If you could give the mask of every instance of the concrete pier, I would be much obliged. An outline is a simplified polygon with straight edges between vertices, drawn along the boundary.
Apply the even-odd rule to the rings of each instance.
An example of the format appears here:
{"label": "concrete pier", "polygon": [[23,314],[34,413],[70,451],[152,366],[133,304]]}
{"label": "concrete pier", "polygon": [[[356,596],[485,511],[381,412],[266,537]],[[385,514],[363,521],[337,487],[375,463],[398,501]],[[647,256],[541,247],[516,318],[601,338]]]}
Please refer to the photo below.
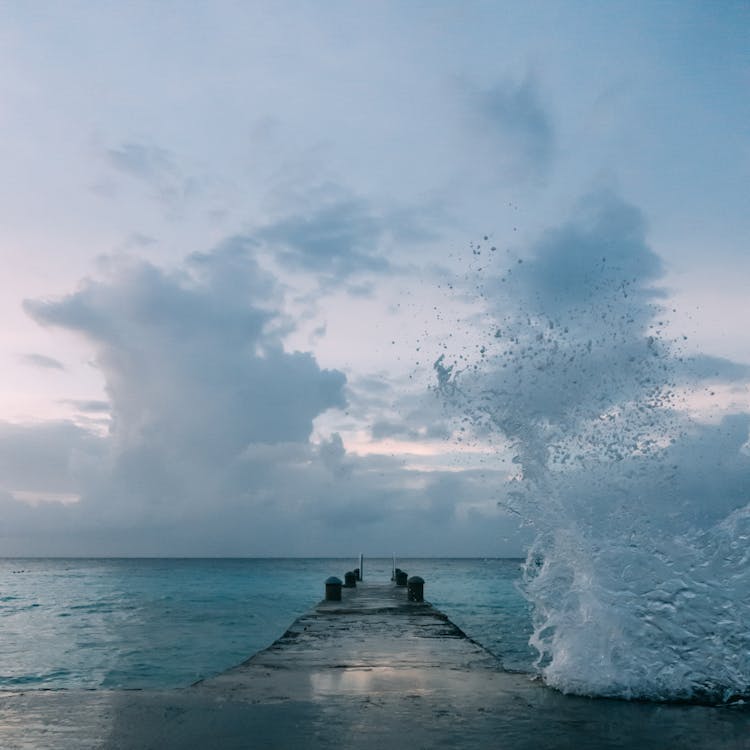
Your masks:
{"label": "concrete pier", "polygon": [[750,749],[750,713],[746,707],[720,708],[639,703],[564,696],[523,675],[504,672],[496,658],[427,602],[409,602],[405,587],[364,582],[342,591],[342,601],[324,601],[295,621],[278,641],[233,669],[184,689],[168,691],[40,691],[0,693],[0,746],[5,750],[20,748],[120,748],[124,749],[203,748],[391,748],[505,748],[512,750],[556,748],[688,748]]}

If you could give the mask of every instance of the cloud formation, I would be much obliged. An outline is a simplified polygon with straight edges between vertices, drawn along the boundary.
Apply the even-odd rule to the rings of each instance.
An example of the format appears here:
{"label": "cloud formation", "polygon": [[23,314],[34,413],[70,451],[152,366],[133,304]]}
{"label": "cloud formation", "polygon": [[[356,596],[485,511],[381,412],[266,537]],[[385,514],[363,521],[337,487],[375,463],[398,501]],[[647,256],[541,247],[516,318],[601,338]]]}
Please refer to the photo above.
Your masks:
{"label": "cloud formation", "polygon": [[[84,336],[94,348],[96,362],[105,379],[111,413],[111,434],[106,441],[110,464],[107,491],[124,505],[139,506],[145,515],[157,509],[183,507],[226,500],[222,495],[245,494],[246,475],[258,470],[251,446],[307,446],[315,417],[330,407],[343,406],[345,377],[339,372],[322,370],[309,353],[284,351],[280,338],[279,317],[272,308],[276,282],[261,271],[242,242],[227,242],[213,253],[192,256],[183,268],[169,272],[144,262],[127,263],[113,269],[108,280],[85,282],[78,291],[59,300],[27,301],[26,309],[40,324],[64,328]],[[299,460],[299,448],[281,452],[291,461]],[[92,497],[102,491],[86,488]]]}
{"label": "cloud formation", "polygon": [[[261,242],[283,268],[315,274],[322,282],[332,283],[357,281],[358,274],[385,275],[396,273],[405,248],[436,240],[436,227],[445,222],[441,207],[430,201],[412,205],[391,206],[359,197],[337,183],[311,186],[302,197],[286,196],[288,203],[281,215],[251,233],[253,240]],[[369,286],[360,283],[347,286],[353,295],[368,293]]]}
{"label": "cloud formation", "polygon": [[555,132],[552,118],[543,100],[534,77],[528,76],[521,83],[508,80],[501,81],[487,90],[474,92],[472,102],[473,110],[477,117],[478,126],[494,152],[497,163],[518,177],[529,175],[537,178],[546,175],[551,165],[555,150]]}
{"label": "cloud formation", "polygon": [[[109,148],[104,151],[104,156],[109,166],[117,173],[145,186],[167,211],[172,218],[189,197],[199,189],[201,183],[198,179],[185,173],[173,152],[160,146],[132,141],[127,141],[116,147]],[[153,243],[153,238],[138,232],[132,232],[129,243],[138,246],[146,246]],[[106,181],[94,189],[103,196],[111,193],[113,187]]]}
{"label": "cloud formation", "polygon": [[283,262],[304,270],[313,271],[340,278],[362,271],[380,272],[389,268],[386,260],[377,253],[379,241],[384,231],[383,221],[373,214],[365,202],[350,199],[315,208],[305,215],[296,215],[283,218],[259,230],[256,236],[277,248]]}
{"label": "cloud formation", "polygon": [[23,356],[22,359],[28,365],[45,369],[55,369],[65,371],[65,366],[58,360],[48,356],[36,353],[31,353]]}
{"label": "cloud formation", "polygon": [[[75,403],[85,413],[109,412],[109,434],[96,434],[66,422],[20,428],[4,427],[0,438],[0,469],[5,469],[2,538],[6,550],[66,554],[335,554],[347,550],[350,536],[388,550],[435,553],[435,540],[447,525],[455,529],[453,553],[465,553],[472,539],[485,551],[492,548],[485,519],[500,517],[494,505],[492,484],[479,489],[470,473],[458,479],[445,472],[407,469],[401,456],[349,454],[338,432],[312,440],[315,421],[329,409],[347,407],[346,377],[339,371],[322,369],[309,352],[286,352],[281,341],[291,324],[280,311],[280,286],[254,259],[255,243],[235,237],[208,253],[194,255],[172,271],[141,261],[112,263],[105,278],[84,281],[75,292],[59,299],[26,301],[26,310],[42,325],[76,333],[88,341],[105,382],[108,402]],[[81,499],[65,506],[50,502],[57,494]],[[47,468],[31,479],[40,460]]]}

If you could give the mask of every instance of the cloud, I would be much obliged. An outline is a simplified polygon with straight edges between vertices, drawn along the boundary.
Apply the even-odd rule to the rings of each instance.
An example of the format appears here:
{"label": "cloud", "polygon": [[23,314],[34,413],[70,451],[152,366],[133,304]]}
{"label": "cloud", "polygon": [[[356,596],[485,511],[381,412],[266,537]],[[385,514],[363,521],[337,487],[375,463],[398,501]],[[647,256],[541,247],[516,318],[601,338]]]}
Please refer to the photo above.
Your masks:
{"label": "cloud", "polygon": [[343,405],[344,376],[334,371],[321,371],[310,354],[284,351],[276,334],[270,332],[275,315],[259,307],[272,296],[273,286],[242,247],[227,245],[213,254],[192,257],[188,270],[169,273],[144,262],[123,267],[109,282],[89,281],[77,292],[58,301],[28,302],[26,308],[38,322],[78,331],[91,341],[96,351],[96,361],[105,376],[112,409],[115,438],[124,446],[151,436],[174,446],[180,443],[203,446],[210,454],[233,454],[251,442],[307,441],[314,417],[326,408]]}
{"label": "cloud", "polygon": [[[10,554],[342,554],[352,545],[415,554],[484,554],[496,549],[496,535],[513,527],[494,506],[494,484],[440,470],[405,469],[401,456],[349,454],[338,432],[313,439],[313,427],[330,408],[345,409],[351,392],[342,373],[321,368],[309,352],[286,352],[280,342],[288,322],[279,323],[279,286],[254,260],[254,243],[234,237],[208,253],[190,256],[179,268],[165,269],[143,262],[113,263],[103,278],[83,282],[76,291],[59,299],[26,301],[26,309],[40,324],[75,332],[88,340],[105,381],[108,403],[76,404],[87,411],[110,410],[109,432],[92,432],[68,422],[0,428],[1,549]],[[356,399],[375,411],[392,390],[382,378],[357,383]],[[48,501],[64,495],[80,499],[67,505]],[[422,431],[418,404],[413,402],[411,416]]]}
{"label": "cloud", "polygon": [[48,356],[36,353],[23,355],[22,359],[26,364],[45,369],[55,369],[64,371],[67,368],[58,360]]}
{"label": "cloud", "polygon": [[40,324],[65,328],[83,335],[94,347],[95,361],[105,379],[111,414],[111,434],[106,443],[112,457],[111,470],[102,488],[88,486],[85,500],[92,511],[119,523],[126,519],[165,519],[179,512],[200,514],[213,503],[221,505],[240,497],[252,503],[254,492],[262,494],[256,478],[267,470],[247,457],[251,445],[284,445],[286,461],[278,460],[280,467],[299,458],[289,446],[308,444],[315,418],[329,407],[344,407],[344,374],[320,368],[310,353],[283,351],[275,307],[276,281],[258,268],[246,243],[231,239],[211,253],[191,256],[180,269],[169,271],[137,261],[113,268],[108,279],[85,282],[78,291],[59,300],[27,301],[26,309]]}
{"label": "cloud", "polygon": [[[186,199],[199,188],[199,180],[183,173],[174,154],[165,148],[131,141],[105,150],[104,154],[108,164],[118,173],[147,186],[158,200],[172,213],[182,206]],[[145,246],[153,243],[153,238],[135,232],[129,239],[130,244]],[[98,193],[105,196],[112,194],[112,186],[105,181],[95,188]]]}
{"label": "cloud", "polygon": [[376,440],[395,438],[413,441],[417,443],[424,444],[432,440],[445,440],[449,438],[451,433],[445,422],[432,410],[425,410],[420,409],[411,411],[396,419],[384,419],[374,422],[371,427],[372,437]]}
{"label": "cloud", "polygon": [[21,491],[33,497],[36,492],[41,496],[48,494],[79,494],[98,466],[106,458],[106,448],[98,437],[67,421],[57,421],[33,425],[22,425],[0,422],[0,489],[10,493]]}
{"label": "cloud", "polygon": [[[651,316],[653,311],[646,303],[660,295],[653,285],[663,274],[662,260],[646,242],[646,225],[642,212],[610,191],[604,190],[587,195],[579,202],[575,218],[561,227],[547,231],[532,249],[530,258],[513,271],[514,277],[510,284],[515,294],[531,308],[552,315],[563,310],[567,312],[602,303],[616,305],[619,311],[627,313],[639,321]],[[588,317],[593,318],[602,311],[597,310]]]}
{"label": "cloud", "polygon": [[381,217],[376,216],[365,202],[357,199],[336,200],[328,205],[317,207],[306,214],[285,217],[260,229],[256,236],[277,250],[282,261],[295,267],[328,275],[342,279],[359,272],[383,272],[389,268],[389,264],[378,252],[379,243],[385,231],[385,225]]}
{"label": "cloud", "polygon": [[94,400],[79,400],[69,399],[62,402],[72,406],[80,412],[96,414],[103,413],[108,413],[110,409],[110,405],[108,401]]}
{"label": "cloud", "polygon": [[172,155],[166,149],[130,142],[115,148],[108,149],[106,153],[112,165],[120,171],[146,181],[161,181],[167,178],[173,178],[177,172]]}
{"label": "cloud", "polygon": [[550,168],[555,149],[555,133],[551,117],[544,104],[534,77],[528,76],[519,83],[508,80],[501,81],[491,88],[483,91],[474,91],[470,97],[471,108],[477,119],[478,128],[484,135],[494,154],[494,162],[519,177],[529,176],[542,177]]}
{"label": "cloud", "polygon": [[[345,189],[336,185],[328,185],[311,191],[306,200],[289,212],[253,232],[252,237],[265,244],[283,266],[314,273],[333,281],[345,281],[358,274],[376,274],[393,273],[397,270],[391,255],[402,252],[402,247],[432,241],[438,236],[436,228],[440,225],[442,213],[439,206],[428,203],[422,205],[389,207],[376,205],[372,202],[351,194]],[[358,280],[356,284],[349,284],[348,289],[352,295],[367,295],[372,291],[369,285]]]}
{"label": "cloud", "polygon": [[734,382],[750,380],[750,365],[736,362],[725,358],[706,355],[696,355],[683,358],[683,362],[685,375],[690,382],[698,380],[725,382]]}

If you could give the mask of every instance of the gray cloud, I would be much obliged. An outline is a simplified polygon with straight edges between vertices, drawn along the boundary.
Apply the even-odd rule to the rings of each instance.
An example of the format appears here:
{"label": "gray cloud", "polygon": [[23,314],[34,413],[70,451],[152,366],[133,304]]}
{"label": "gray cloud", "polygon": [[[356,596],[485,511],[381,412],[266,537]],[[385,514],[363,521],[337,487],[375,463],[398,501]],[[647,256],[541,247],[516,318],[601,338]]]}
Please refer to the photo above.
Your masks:
{"label": "gray cloud", "polygon": [[22,360],[29,365],[46,369],[55,369],[64,371],[67,368],[58,360],[48,356],[36,353],[31,353],[29,354],[23,355]]}
{"label": "gray cloud", "polygon": [[[0,540],[6,554],[138,554],[207,555],[349,554],[352,544],[373,554],[473,554],[520,553],[516,524],[490,508],[459,515],[456,508],[464,501],[491,503],[500,477],[491,472],[471,473],[405,471],[398,459],[380,456],[362,457],[347,455],[335,435],[317,447],[304,443],[252,444],[235,461],[192,467],[196,454],[171,455],[167,447],[150,446],[157,455],[133,452],[117,456],[100,474],[89,478],[83,489],[88,493],[80,503],[62,507],[56,503],[25,504],[0,491]],[[187,478],[179,492],[162,465],[166,460],[178,465]],[[498,545],[498,534],[512,534],[515,541],[508,546]],[[105,438],[97,438],[101,451],[112,447]]]}
{"label": "gray cloud", "polygon": [[[232,239],[212,253],[192,256],[184,268],[170,273],[144,262],[117,268],[107,281],[87,281],[77,292],[57,301],[27,301],[26,310],[40,323],[74,330],[88,338],[94,347],[96,362],[104,375],[113,417],[108,447],[112,454],[112,468],[102,487],[87,486],[86,502],[92,511],[115,524],[164,520],[182,512],[188,517],[201,515],[207,506],[241,496],[254,503],[263,495],[257,479],[266,469],[246,456],[252,445],[307,445],[314,417],[332,406],[344,406],[344,375],[335,371],[321,370],[310,353],[283,351],[275,325],[273,279],[259,270],[244,242]],[[300,460],[290,448],[280,466]]]}
{"label": "gray cloud", "polygon": [[532,76],[521,82],[501,81],[490,89],[474,93],[471,100],[472,108],[478,118],[480,129],[489,140],[498,163],[518,176],[529,174],[537,177],[547,173],[554,155],[555,135],[552,120],[543,102],[537,86]]}
{"label": "gray cloud", "polygon": [[389,264],[378,252],[378,244],[385,230],[383,220],[374,214],[365,202],[350,198],[317,208],[306,215],[297,215],[284,218],[259,230],[257,236],[279,250],[280,257],[285,263],[338,278],[344,278],[356,272],[383,272],[389,268]]}
{"label": "gray cloud", "polygon": [[110,409],[110,405],[108,401],[94,400],[75,400],[69,399],[62,402],[72,406],[80,412],[93,414],[108,413]]}
{"label": "gray cloud", "polygon": [[450,431],[446,423],[430,409],[419,409],[403,414],[399,419],[385,419],[374,422],[371,427],[371,434],[374,439],[378,440],[390,438],[396,438],[423,443],[432,440],[447,440],[450,436]]}
{"label": "gray cloud", "polygon": [[[139,182],[148,187],[159,202],[173,215],[188,198],[200,188],[200,182],[194,177],[186,175],[180,167],[174,154],[168,150],[158,146],[134,142],[126,142],[117,147],[105,150],[106,161],[116,172]],[[129,241],[136,245],[152,244],[153,239],[138,233],[132,234]],[[97,187],[96,191],[105,197],[112,194],[114,187],[105,182]]]}
{"label": "gray cloud", "polygon": [[79,291],[59,301],[27,302],[26,309],[41,323],[75,330],[91,339],[97,350],[97,362],[106,377],[117,438],[125,443],[153,434],[172,443],[200,444],[211,454],[236,451],[248,443],[307,440],[315,416],[326,408],[343,405],[343,375],[320,370],[310,354],[284,352],[278,339],[266,331],[274,316],[254,305],[273,294],[270,284],[247,254],[233,244],[210,255],[193,258],[191,267],[198,270],[194,278],[184,272],[170,274],[146,263],[134,264],[108,282],[89,282]]}
{"label": "gray cloud", "polygon": [[[344,281],[357,274],[379,274],[396,272],[396,267],[390,256],[396,247],[433,241],[437,236],[436,227],[441,224],[441,212],[437,206],[430,204],[384,208],[352,195],[339,186],[331,185],[314,193],[310,204],[284,215],[254,232],[252,236],[266,245],[282,263],[295,269],[310,271],[335,281]],[[353,296],[369,295],[371,287],[366,283],[359,282],[346,287]],[[317,198],[319,191],[327,195],[322,201]]]}
{"label": "gray cloud", "polygon": [[7,491],[23,491],[33,497],[34,493],[43,493],[78,494],[96,471],[96,467],[106,458],[106,445],[94,435],[65,420],[34,425],[21,425],[0,422],[0,489]]}
{"label": "gray cloud", "polygon": [[177,171],[172,155],[165,149],[152,146],[131,142],[122,144],[119,148],[108,149],[106,153],[111,163],[115,168],[138,178],[150,181],[159,181],[167,177],[173,177]]}
{"label": "gray cloud", "polygon": [[[3,520],[0,536],[7,554],[333,554],[348,552],[352,541],[379,550],[407,550],[412,554],[483,554],[497,549],[497,534],[515,527],[493,508],[494,485],[451,472],[406,470],[400,457],[349,455],[338,433],[312,444],[313,420],[330,407],[345,408],[345,378],[341,373],[321,369],[309,353],[283,351],[279,339],[276,284],[254,263],[252,242],[236,237],[210,253],[191,256],[181,268],[169,271],[141,262],[112,267],[107,279],[86,281],[76,292],[58,300],[28,301],[25,308],[39,323],[75,331],[89,339],[106,384],[109,404],[78,404],[87,409],[110,408],[112,426],[105,436],[68,423],[0,428],[0,509]],[[391,393],[387,382],[375,378],[346,391],[373,409]],[[20,490],[27,499],[37,492],[76,494],[81,501],[64,506],[46,501],[30,506],[9,494]],[[468,499],[486,509],[460,514],[457,508]],[[411,403],[415,424],[425,424],[417,403]],[[518,554],[518,544],[507,551]]]}
{"label": "gray cloud", "polygon": [[705,355],[695,355],[682,359],[685,376],[691,381],[700,380],[712,380],[720,382],[727,382],[746,381],[750,379],[750,365],[740,363],[724,358]]}
{"label": "gray cloud", "polygon": [[[646,243],[646,223],[640,211],[608,190],[587,195],[580,203],[576,218],[560,228],[548,231],[532,249],[532,256],[513,271],[514,279],[508,279],[514,293],[531,309],[552,315],[561,311],[571,312],[578,308],[604,304],[640,322],[652,316],[653,311],[646,303],[658,297],[659,293],[652,285],[663,273],[662,260]],[[597,310],[587,317],[594,318],[602,312]]]}

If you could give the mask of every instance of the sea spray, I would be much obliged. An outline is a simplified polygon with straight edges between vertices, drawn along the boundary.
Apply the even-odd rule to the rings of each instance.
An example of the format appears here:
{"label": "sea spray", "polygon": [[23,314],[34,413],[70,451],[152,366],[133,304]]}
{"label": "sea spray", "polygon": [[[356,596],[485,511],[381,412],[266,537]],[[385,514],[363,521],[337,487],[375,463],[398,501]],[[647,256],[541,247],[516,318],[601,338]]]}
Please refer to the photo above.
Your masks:
{"label": "sea spray", "polygon": [[588,197],[577,219],[541,239],[531,255],[496,273],[483,269],[482,289],[491,323],[470,367],[466,357],[441,356],[435,363],[438,392],[472,422],[477,441],[500,435],[499,460],[509,459],[512,468],[500,502],[537,532],[525,565],[523,589],[533,608],[533,644],[539,655],[535,665],[548,684],[568,693],[628,698],[722,702],[750,695],[750,568],[748,557],[750,534],[750,460],[747,449],[749,417],[744,414],[728,415],[718,422],[697,422],[687,416],[692,394],[703,385],[695,379],[696,361],[706,364],[711,358],[687,357],[665,334],[664,294],[654,285],[662,273],[659,259],[646,244],[644,222],[636,210],[608,194]]}

